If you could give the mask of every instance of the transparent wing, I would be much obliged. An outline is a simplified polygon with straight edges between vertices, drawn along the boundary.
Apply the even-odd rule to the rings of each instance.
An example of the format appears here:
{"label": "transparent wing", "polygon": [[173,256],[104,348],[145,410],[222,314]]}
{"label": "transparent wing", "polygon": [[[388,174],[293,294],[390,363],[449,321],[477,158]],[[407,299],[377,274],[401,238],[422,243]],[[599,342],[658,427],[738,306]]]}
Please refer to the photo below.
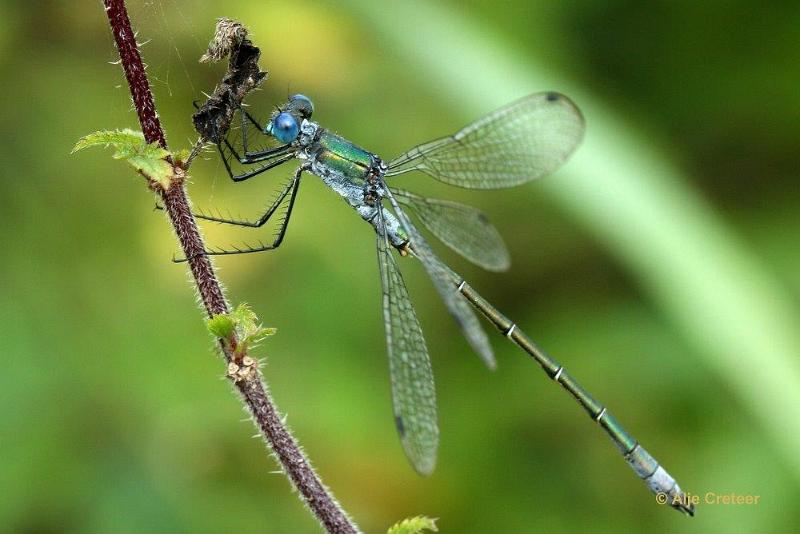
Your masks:
{"label": "transparent wing", "polygon": [[434,380],[425,340],[402,277],[398,269],[385,235],[377,235],[378,258],[383,294],[383,311],[387,342],[395,421],[405,452],[417,472],[424,475],[432,474],[435,466],[438,443],[438,432]]}
{"label": "transparent wing", "polygon": [[403,190],[392,189],[398,202],[408,207],[437,238],[470,261],[490,271],[506,271],[510,264],[510,257],[506,247],[499,233],[482,212],[474,208],[454,202],[423,197]]}
{"label": "transparent wing", "polygon": [[388,164],[387,177],[417,170],[425,173],[442,182],[467,188],[488,189],[511,187],[545,175],[557,169],[580,143],[584,130],[584,122],[581,112],[566,96],[552,92],[529,95],[491,113],[460,130],[456,134],[414,147]]}
{"label": "transparent wing", "polygon": [[450,277],[451,270],[439,260],[419,232],[411,223],[406,215],[402,210],[391,191],[387,189],[387,197],[390,201],[404,229],[409,234],[411,250],[423,265],[446,306],[472,347],[490,369],[494,369],[496,365],[495,359],[487,337],[471,307],[468,303],[452,284]]}

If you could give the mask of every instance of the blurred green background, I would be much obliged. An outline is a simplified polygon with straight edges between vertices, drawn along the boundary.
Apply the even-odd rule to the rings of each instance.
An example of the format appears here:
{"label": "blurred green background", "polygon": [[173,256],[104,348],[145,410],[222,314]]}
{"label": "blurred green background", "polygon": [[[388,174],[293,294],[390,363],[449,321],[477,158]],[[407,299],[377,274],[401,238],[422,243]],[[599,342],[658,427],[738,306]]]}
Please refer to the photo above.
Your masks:
{"label": "blurred green background", "polygon": [[[514,261],[510,273],[485,274],[440,246],[441,255],[566,366],[654,454],[688,491],[761,495],[758,506],[700,505],[694,520],[658,505],[598,428],[518,350],[494,334],[500,367],[490,374],[469,350],[417,264],[401,263],[429,343],[437,381],[442,435],[438,469],[428,480],[417,477],[406,462],[393,427],[372,231],[316,180],[306,178],[284,246],[277,252],[216,261],[232,302],[247,301],[277,333],[260,351],[268,359],[264,371],[277,403],[329,487],[366,532],[381,532],[400,518],[421,514],[437,517],[442,532],[622,531],[782,531],[798,524],[800,414],[800,279],[798,153],[800,134],[800,6],[795,2],[508,2],[232,1],[154,0],[129,5],[170,145],[174,150],[192,143],[191,101],[212,90],[223,68],[197,64],[219,15],[237,18],[249,27],[271,77],[250,103],[265,114],[292,91],[313,97],[319,122],[387,158],[529,92],[555,88],[569,94],[585,112],[586,142],[563,170],[537,183],[509,191],[473,192],[448,188],[422,176],[405,179],[404,187],[473,204],[485,211],[505,236]],[[175,240],[139,177],[100,149],[68,156],[78,137],[101,128],[138,127],[100,2],[5,2],[0,5],[0,63],[5,97],[0,125],[2,251],[0,413],[0,530],[12,532],[315,532],[318,528],[276,469],[224,379],[184,267],[170,262]],[[190,193],[195,205],[254,215],[289,171],[286,167],[235,187],[211,151],[193,167]],[[205,226],[209,241],[223,246],[265,236]]]}

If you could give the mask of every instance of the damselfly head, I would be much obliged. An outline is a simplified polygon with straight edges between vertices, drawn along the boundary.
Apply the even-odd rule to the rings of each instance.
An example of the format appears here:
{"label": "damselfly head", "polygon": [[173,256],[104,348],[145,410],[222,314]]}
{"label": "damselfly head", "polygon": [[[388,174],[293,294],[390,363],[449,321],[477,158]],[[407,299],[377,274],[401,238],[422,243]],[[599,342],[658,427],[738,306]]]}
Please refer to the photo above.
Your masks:
{"label": "damselfly head", "polygon": [[312,101],[304,95],[300,94],[290,96],[286,105],[277,109],[265,127],[264,132],[273,136],[281,142],[288,144],[294,142],[298,135],[302,121],[311,117],[314,107]]}

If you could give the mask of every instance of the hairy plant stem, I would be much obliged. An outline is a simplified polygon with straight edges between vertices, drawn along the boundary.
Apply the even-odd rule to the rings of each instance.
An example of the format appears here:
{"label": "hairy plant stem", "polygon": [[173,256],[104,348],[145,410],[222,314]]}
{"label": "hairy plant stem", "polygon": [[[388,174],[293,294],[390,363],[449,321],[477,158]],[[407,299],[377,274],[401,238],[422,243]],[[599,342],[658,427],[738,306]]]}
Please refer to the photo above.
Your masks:
{"label": "hairy plant stem", "polygon": [[[323,484],[280,417],[263,382],[257,365],[253,365],[250,373],[227,373],[238,391],[264,437],[304,502],[327,531],[338,533],[356,533],[358,529]],[[205,247],[190,209],[184,185],[186,168],[175,164],[171,185],[166,188],[155,182],[149,184],[160,196],[188,263],[204,306],[209,316],[228,313],[229,307],[209,257],[203,254]],[[104,0],[104,5],[145,139],[148,143],[157,142],[166,149],[166,141],[155,107],[153,97],[126,9],[124,0]],[[220,347],[227,364],[241,364],[245,359],[246,354],[235,355],[236,339],[233,334],[228,340],[220,340]]]}

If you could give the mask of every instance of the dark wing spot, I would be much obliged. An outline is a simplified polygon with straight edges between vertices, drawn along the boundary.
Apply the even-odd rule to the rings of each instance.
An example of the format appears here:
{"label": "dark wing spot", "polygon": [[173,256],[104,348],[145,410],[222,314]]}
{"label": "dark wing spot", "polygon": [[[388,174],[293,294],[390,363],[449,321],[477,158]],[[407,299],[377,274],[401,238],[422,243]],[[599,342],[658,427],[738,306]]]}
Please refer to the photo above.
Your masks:
{"label": "dark wing spot", "polygon": [[484,223],[488,223],[488,219],[485,214],[479,212],[477,216],[478,220]]}
{"label": "dark wing spot", "polygon": [[395,417],[395,423],[398,431],[401,438],[405,436],[405,429],[403,420],[401,416],[397,415]]}
{"label": "dark wing spot", "polygon": [[552,102],[558,101],[560,99],[560,95],[558,93],[554,92],[548,92],[546,95],[546,100]]}

